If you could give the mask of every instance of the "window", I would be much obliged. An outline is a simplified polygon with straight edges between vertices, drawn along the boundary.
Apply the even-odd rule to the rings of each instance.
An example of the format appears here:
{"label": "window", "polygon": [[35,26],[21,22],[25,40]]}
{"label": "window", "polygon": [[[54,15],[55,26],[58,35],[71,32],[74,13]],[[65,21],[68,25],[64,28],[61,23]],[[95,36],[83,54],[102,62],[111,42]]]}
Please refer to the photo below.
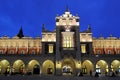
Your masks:
{"label": "window", "polygon": [[68,36],[64,36],[63,41],[63,47],[67,47],[68,48],[73,47],[73,41],[72,37]]}
{"label": "window", "polygon": [[111,54],[111,50],[108,50],[108,54]]}
{"label": "window", "polygon": [[25,51],[23,50],[22,49],[21,54],[25,54]]}
{"label": "window", "polygon": [[35,54],[35,50],[32,50],[32,54]]}
{"label": "window", "polygon": [[86,53],[86,45],[85,44],[81,44],[81,51],[82,53]]}
{"label": "window", "polygon": [[10,50],[10,54],[14,54],[14,51],[12,50]]}
{"label": "window", "polygon": [[118,50],[118,54],[120,54],[120,50]]}
{"label": "window", "polygon": [[101,54],[101,51],[99,50],[97,50],[97,54]]}
{"label": "window", "polygon": [[48,45],[49,53],[53,53],[53,44],[50,44]]}
{"label": "window", "polygon": [[63,36],[62,41],[62,47],[65,48],[73,48],[74,46],[74,38],[73,40],[74,36],[74,32],[62,32],[62,38]]}
{"label": "window", "polygon": [[0,50],[0,54],[3,54],[3,50]]}

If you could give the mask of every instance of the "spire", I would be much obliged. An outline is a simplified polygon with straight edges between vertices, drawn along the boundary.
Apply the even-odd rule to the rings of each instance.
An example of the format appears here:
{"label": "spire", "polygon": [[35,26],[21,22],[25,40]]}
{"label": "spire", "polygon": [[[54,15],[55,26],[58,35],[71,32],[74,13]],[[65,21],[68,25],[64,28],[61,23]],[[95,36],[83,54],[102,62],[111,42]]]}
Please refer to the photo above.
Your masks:
{"label": "spire", "polygon": [[42,28],[42,32],[45,31],[45,25],[43,23]]}
{"label": "spire", "polygon": [[92,25],[88,24],[88,31],[91,32],[91,26]]}
{"label": "spire", "polygon": [[67,4],[66,8],[66,12],[69,12],[69,9]]}
{"label": "spire", "polygon": [[20,38],[24,37],[23,33],[22,26],[21,27],[18,34],[16,35]]}

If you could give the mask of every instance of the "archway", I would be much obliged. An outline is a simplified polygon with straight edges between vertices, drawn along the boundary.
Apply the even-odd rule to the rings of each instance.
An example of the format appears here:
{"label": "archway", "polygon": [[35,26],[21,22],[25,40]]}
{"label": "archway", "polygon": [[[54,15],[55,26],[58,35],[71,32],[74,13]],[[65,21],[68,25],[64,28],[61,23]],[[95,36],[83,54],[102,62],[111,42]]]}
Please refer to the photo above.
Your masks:
{"label": "archway", "polygon": [[106,74],[108,71],[108,66],[107,62],[103,60],[99,60],[96,65],[96,72],[99,73]]}
{"label": "archway", "polygon": [[44,61],[44,62],[42,66],[42,73],[46,75],[47,74],[54,74],[54,65],[53,61],[49,60],[48,60]]}
{"label": "archway", "polygon": [[71,58],[66,58],[62,60],[62,74],[65,75],[71,75],[75,73],[75,61]]}
{"label": "archway", "polygon": [[85,60],[82,64],[82,73],[85,74],[91,74],[91,73],[94,69],[93,63],[89,60]]}
{"label": "archway", "polygon": [[38,61],[36,60],[31,60],[28,64],[28,73],[36,74],[40,74],[40,65]]}
{"label": "archway", "polygon": [[40,74],[40,66],[39,65],[35,65],[33,68],[33,74]]}
{"label": "archway", "polygon": [[3,74],[4,73],[5,74],[9,74],[10,72],[10,63],[6,60],[1,60],[0,63],[0,73]]}
{"label": "archway", "polygon": [[12,71],[13,69],[12,73],[17,74],[24,74],[25,70],[25,65],[23,61],[21,60],[16,60],[13,65],[13,67]]}
{"label": "archway", "polygon": [[119,68],[120,66],[120,61],[118,60],[113,60],[111,64],[111,71],[116,72],[120,72]]}

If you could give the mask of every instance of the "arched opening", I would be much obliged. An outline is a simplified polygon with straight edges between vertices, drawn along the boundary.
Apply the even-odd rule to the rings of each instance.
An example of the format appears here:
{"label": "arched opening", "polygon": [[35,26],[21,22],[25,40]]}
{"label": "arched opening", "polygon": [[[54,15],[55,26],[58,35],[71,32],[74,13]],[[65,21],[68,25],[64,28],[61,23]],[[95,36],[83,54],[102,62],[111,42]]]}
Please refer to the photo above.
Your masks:
{"label": "arched opening", "polygon": [[46,75],[47,73],[47,75],[50,74],[54,74],[54,65],[53,61],[49,60],[48,60],[44,61],[44,62],[42,66],[42,73]]}
{"label": "arched opening", "polygon": [[7,60],[3,60],[1,61],[0,62],[0,73],[3,74],[10,74],[10,64]]}
{"label": "arched opening", "polygon": [[116,72],[116,73],[119,72],[120,74],[119,66],[120,68],[120,61],[118,60],[114,60],[113,62],[112,60],[111,67],[111,71]]}
{"label": "arched opening", "polygon": [[25,54],[25,51],[23,50],[22,49],[21,54]]}
{"label": "arched opening", "polygon": [[64,60],[63,58],[62,65],[62,75],[71,75],[75,73],[75,63],[73,59],[71,58],[65,58]]}
{"label": "arched opening", "polygon": [[23,61],[21,60],[16,60],[13,65],[12,73],[15,74],[24,74],[25,72],[25,65]]}
{"label": "arched opening", "polygon": [[36,60],[31,60],[28,64],[28,71],[26,71],[30,74],[40,74],[40,65],[38,61]]}
{"label": "arched opening", "polygon": [[32,54],[35,54],[35,50],[32,50]]}
{"label": "arched opening", "polygon": [[14,54],[14,50],[10,50],[10,54]]}
{"label": "arched opening", "polygon": [[39,65],[35,65],[33,68],[33,74],[40,74],[40,66]]}
{"label": "arched opening", "polygon": [[106,74],[108,71],[108,66],[107,62],[103,60],[99,60],[96,65],[96,72],[99,73]]}
{"label": "arched opening", "polygon": [[85,60],[82,64],[82,73],[85,74],[91,74],[91,73],[94,69],[93,63],[89,60]]}
{"label": "arched opening", "polygon": [[0,50],[0,54],[3,54],[3,50]]}

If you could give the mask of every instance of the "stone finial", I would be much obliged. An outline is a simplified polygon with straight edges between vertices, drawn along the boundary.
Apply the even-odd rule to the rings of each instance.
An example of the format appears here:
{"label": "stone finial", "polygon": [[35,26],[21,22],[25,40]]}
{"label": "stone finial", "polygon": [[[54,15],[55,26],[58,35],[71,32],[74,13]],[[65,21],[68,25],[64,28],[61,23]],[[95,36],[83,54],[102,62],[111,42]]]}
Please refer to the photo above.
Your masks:
{"label": "stone finial", "polygon": [[67,4],[66,8],[66,12],[69,12],[69,9]]}
{"label": "stone finial", "polygon": [[45,25],[43,23],[42,27],[42,31],[45,31]]}
{"label": "stone finial", "polygon": [[88,29],[87,29],[90,33],[91,31],[91,26],[92,25],[88,24]]}

